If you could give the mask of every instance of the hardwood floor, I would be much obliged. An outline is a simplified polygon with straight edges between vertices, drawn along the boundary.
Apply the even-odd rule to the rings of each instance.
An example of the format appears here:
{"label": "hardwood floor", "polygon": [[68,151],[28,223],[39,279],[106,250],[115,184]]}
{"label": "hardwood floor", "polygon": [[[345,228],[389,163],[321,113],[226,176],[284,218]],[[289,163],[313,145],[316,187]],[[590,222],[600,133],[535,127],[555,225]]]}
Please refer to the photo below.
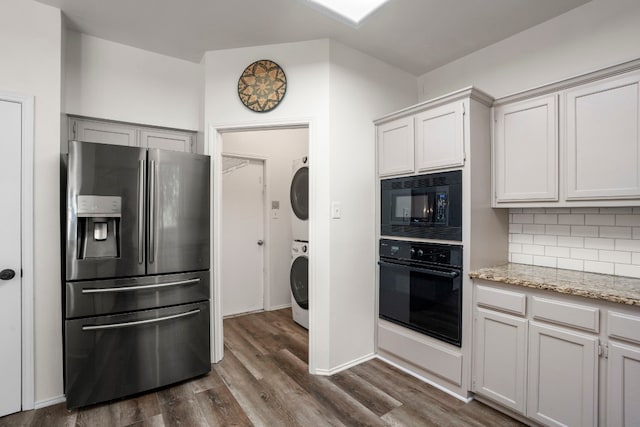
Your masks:
{"label": "hardwood floor", "polygon": [[223,361],[213,366],[208,375],[136,397],[70,411],[62,404],[0,418],[0,426],[141,426],[394,426],[518,426],[522,424],[476,401],[466,404],[414,378],[379,360],[370,361],[329,377],[308,375],[308,332],[292,322],[290,308],[271,312],[256,313],[224,320],[225,354]]}

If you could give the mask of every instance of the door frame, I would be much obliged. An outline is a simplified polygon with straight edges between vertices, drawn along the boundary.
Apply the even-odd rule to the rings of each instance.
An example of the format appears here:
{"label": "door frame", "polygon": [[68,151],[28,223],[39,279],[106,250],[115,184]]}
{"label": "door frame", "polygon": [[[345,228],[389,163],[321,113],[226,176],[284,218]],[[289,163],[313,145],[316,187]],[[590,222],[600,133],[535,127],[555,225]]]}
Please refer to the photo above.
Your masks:
{"label": "door frame", "polygon": [[[221,168],[222,134],[227,132],[238,131],[265,130],[303,128],[308,128],[308,145],[310,157],[316,158],[315,151],[318,147],[317,138],[317,126],[314,119],[308,118],[266,122],[217,123],[208,125],[205,136],[204,153],[212,157],[212,185],[211,210],[212,214],[211,241],[214,247],[211,264],[213,269],[211,293],[212,297],[211,324],[211,359],[213,364],[222,360],[224,351],[223,321],[221,307],[220,271],[221,259],[219,252],[220,244],[221,211],[220,207],[221,195]],[[309,355],[308,364],[310,373],[315,374],[317,370],[317,355],[319,346],[316,342],[317,338],[314,326],[315,304],[311,303],[309,307]],[[313,294],[315,289],[317,269],[314,255],[309,260],[309,295]],[[310,191],[309,198],[309,205],[310,219],[315,216],[316,209],[316,191]],[[315,241],[317,221],[309,221],[309,239]],[[310,168],[310,189],[316,188],[317,168]]]}
{"label": "door frame", "polygon": [[35,98],[32,96],[0,91],[0,100],[21,104],[21,123],[22,127],[21,142],[21,258],[21,335],[22,342],[21,355],[22,362],[21,377],[22,388],[21,399],[22,411],[33,409],[35,404],[35,375],[34,352],[34,223],[34,114]]}
{"label": "door frame", "polygon": [[[265,157],[227,152],[221,152],[221,157],[229,157],[257,161],[262,162],[263,170],[263,212],[262,216],[263,228],[263,239],[268,245],[271,240],[271,236],[268,218],[268,201],[271,200],[271,187],[268,172],[268,158]],[[268,310],[271,308],[270,293],[270,250],[263,250],[262,254],[263,262],[262,281],[262,300],[263,310]],[[224,266],[219,264],[217,271],[221,272]],[[222,226],[222,217],[219,225]],[[222,170],[219,172],[222,174]],[[222,191],[222,182],[221,189]]]}

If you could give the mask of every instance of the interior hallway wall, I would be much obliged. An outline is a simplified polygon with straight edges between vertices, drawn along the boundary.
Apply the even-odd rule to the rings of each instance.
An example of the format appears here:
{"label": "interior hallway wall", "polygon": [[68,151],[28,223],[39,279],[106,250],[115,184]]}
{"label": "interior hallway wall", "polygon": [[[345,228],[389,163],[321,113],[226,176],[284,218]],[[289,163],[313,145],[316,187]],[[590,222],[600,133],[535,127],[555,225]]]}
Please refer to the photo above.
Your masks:
{"label": "interior hallway wall", "polygon": [[[268,279],[270,283],[269,306],[265,306],[265,310],[272,310],[289,306],[291,302],[289,287],[289,275],[291,258],[291,244],[292,240],[291,223],[293,215],[289,199],[289,194],[293,160],[308,155],[308,129],[304,128],[281,129],[239,132],[228,132],[223,135],[223,153],[227,154],[244,155],[267,159],[266,182],[269,187],[270,200],[267,200],[267,207],[265,214],[268,218],[266,223],[269,230],[270,239],[265,242]],[[279,201],[280,206],[278,219],[271,217],[271,201]]]}
{"label": "interior hallway wall", "polygon": [[0,0],[0,55],[2,62],[0,69],[0,91],[35,96],[34,137],[34,278],[35,346],[35,401],[37,406],[51,399],[61,398],[63,393],[60,271],[59,174],[60,163],[59,150],[61,95],[61,43],[62,33],[61,14],[58,9],[35,2],[22,0]]}

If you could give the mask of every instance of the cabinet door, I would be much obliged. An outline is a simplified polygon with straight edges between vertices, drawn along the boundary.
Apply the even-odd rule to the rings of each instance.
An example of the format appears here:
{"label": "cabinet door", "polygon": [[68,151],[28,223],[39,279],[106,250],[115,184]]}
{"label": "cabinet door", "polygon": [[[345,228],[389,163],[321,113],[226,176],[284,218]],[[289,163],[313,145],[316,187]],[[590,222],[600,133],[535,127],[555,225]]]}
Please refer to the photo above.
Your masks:
{"label": "cabinet door", "polygon": [[137,146],[136,135],[136,128],[116,123],[92,121],[90,120],[70,119],[70,140],[75,140],[87,142],[129,146]]}
{"label": "cabinet door", "polygon": [[186,152],[192,152],[192,146],[193,136],[188,133],[171,132],[159,130],[145,130],[147,129],[141,131],[141,146],[145,148],[154,148],[166,150]]}
{"label": "cabinet door", "polygon": [[594,336],[574,332],[568,329],[554,327],[531,321],[529,325],[529,349],[527,403],[527,416],[546,425],[557,426],[597,426],[598,387],[597,376],[598,348],[598,339]]}
{"label": "cabinet door", "polygon": [[478,308],[476,312],[475,334],[476,344],[474,364],[474,391],[491,399],[521,414],[525,414],[526,355],[527,349],[527,320],[525,319]]}
{"label": "cabinet door", "polygon": [[378,126],[377,132],[378,144],[378,171],[380,176],[408,173],[414,172],[414,124],[413,117],[407,117],[383,124]]}
{"label": "cabinet door", "polygon": [[426,111],[416,116],[416,170],[421,171],[449,167],[460,166],[464,164],[464,110],[463,103],[460,102],[443,106]]}
{"label": "cabinet door", "polygon": [[494,157],[494,178],[496,203],[520,201],[558,201],[558,151],[557,100],[556,94],[535,99],[501,106],[494,108],[494,118],[495,122],[493,143]]}
{"label": "cabinet door", "polygon": [[612,78],[566,91],[564,97],[566,104],[566,166],[567,200],[631,198],[640,196],[640,73],[635,73],[624,77]]}
{"label": "cabinet door", "polygon": [[627,426],[640,426],[640,406],[637,401],[640,394],[640,347],[609,341],[608,369],[607,408],[607,423],[608,427]]}

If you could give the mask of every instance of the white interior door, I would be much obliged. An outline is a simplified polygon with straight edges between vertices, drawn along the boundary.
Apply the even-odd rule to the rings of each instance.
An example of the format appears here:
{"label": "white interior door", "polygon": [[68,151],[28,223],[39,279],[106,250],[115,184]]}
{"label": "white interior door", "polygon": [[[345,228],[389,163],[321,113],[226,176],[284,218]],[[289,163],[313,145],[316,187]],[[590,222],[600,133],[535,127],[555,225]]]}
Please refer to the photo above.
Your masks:
{"label": "white interior door", "polygon": [[[0,340],[2,348],[0,352],[0,416],[20,411],[21,407],[21,280],[20,276],[21,264],[21,169],[21,151],[22,107],[20,103],[0,100],[0,157],[3,161],[3,165],[0,169],[0,198],[2,205],[0,212],[0,323]],[[15,274],[12,278],[11,271]]]}
{"label": "white interior door", "polygon": [[264,277],[264,165],[262,161],[224,156],[223,161],[222,188],[222,246],[217,249],[221,251],[222,269],[222,296],[221,300],[223,316],[244,313],[263,309]]}

